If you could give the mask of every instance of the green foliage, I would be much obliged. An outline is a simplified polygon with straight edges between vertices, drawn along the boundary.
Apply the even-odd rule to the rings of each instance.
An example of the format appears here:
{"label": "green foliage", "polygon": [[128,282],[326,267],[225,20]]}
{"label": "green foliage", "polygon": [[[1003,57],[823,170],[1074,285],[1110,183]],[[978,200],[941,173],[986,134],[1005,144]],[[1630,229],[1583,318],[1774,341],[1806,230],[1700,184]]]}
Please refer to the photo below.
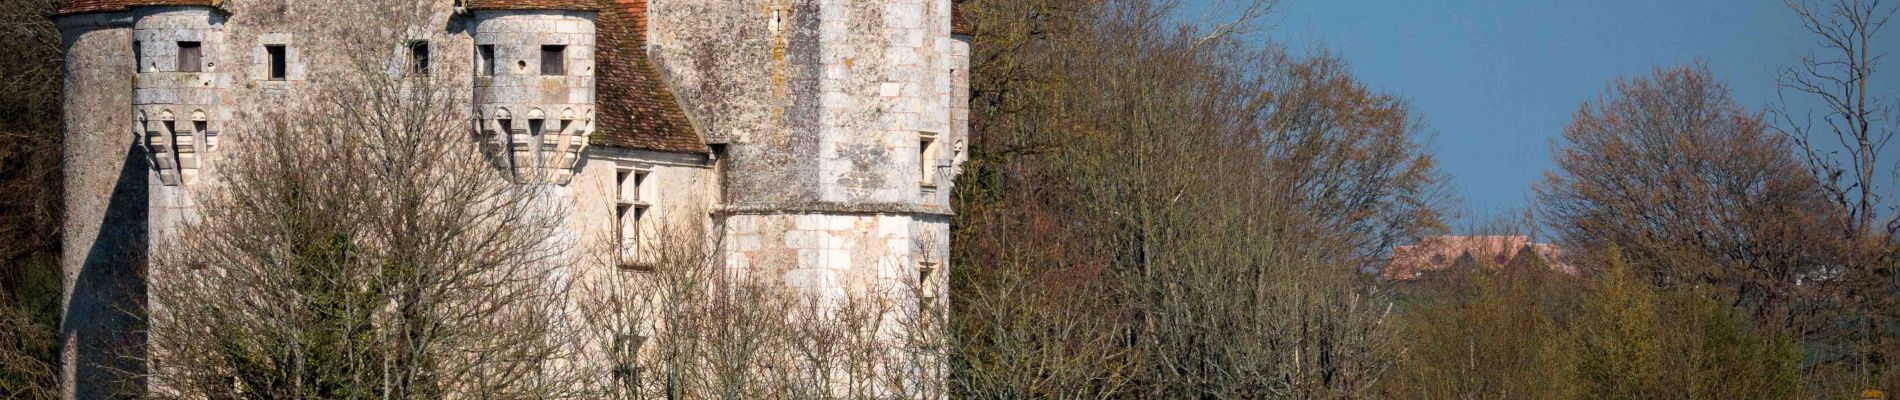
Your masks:
{"label": "green foliage", "polygon": [[1578,371],[1587,398],[1642,398],[1647,394],[1662,393],[1665,354],[1659,322],[1657,294],[1646,283],[1633,277],[1629,265],[1612,248],[1609,268],[1599,274],[1592,286],[1590,296],[1581,310],[1575,332],[1579,359]]}
{"label": "green foliage", "polygon": [[1438,276],[1409,289],[1411,309],[1398,319],[1404,341],[1392,350],[1400,359],[1397,370],[1380,391],[1394,398],[1446,399],[1452,398],[1631,399],[1664,398],[1701,399],[1788,399],[1801,395],[1801,354],[1796,342],[1784,336],[1757,332],[1747,318],[1707,294],[1694,291],[1662,291],[1632,271],[1639,271],[1613,249],[1600,257],[1611,262],[1589,277],[1574,277],[1526,267],[1534,262],[1496,268],[1488,266]]}

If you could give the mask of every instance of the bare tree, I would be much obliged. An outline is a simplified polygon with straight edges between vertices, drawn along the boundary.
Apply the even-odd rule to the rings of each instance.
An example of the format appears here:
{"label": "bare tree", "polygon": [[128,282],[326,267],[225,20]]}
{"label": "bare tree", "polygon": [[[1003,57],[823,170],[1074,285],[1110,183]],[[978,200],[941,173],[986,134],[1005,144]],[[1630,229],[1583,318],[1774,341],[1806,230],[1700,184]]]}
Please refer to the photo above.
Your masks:
{"label": "bare tree", "polygon": [[8,194],[0,197],[0,323],[0,398],[40,399],[57,397],[58,343],[57,336],[60,272],[58,265],[61,197],[60,86],[62,58],[61,38],[58,29],[48,17],[58,2],[51,0],[0,0],[0,53],[11,55],[0,66],[0,109],[0,191]]}
{"label": "bare tree", "polygon": [[[1856,237],[1880,234],[1891,235],[1900,230],[1900,210],[1890,210],[1886,218],[1879,215],[1889,190],[1880,189],[1896,182],[1881,182],[1883,164],[1892,162],[1885,150],[1896,136],[1893,99],[1874,80],[1885,54],[1875,49],[1874,41],[1889,20],[1900,8],[1879,0],[1827,0],[1818,5],[1805,0],[1783,0],[1799,19],[1802,27],[1818,41],[1820,52],[1801,56],[1797,65],[1782,70],[1777,80],[1782,100],[1776,111],[1781,123],[1778,129],[1790,138],[1834,200],[1846,208],[1851,216],[1848,234]],[[1825,127],[1814,128],[1814,112],[1797,112],[1787,97],[1792,94],[1806,96],[1821,103],[1820,118]],[[1893,179],[1899,174],[1888,172],[1886,178]]]}
{"label": "bare tree", "polygon": [[[1182,26],[1175,1],[1026,2],[975,2],[978,21],[973,140],[971,168],[959,182],[952,342],[953,393],[988,398],[1054,397],[1349,398],[1366,396],[1388,365],[1377,351],[1386,345],[1385,301],[1358,283],[1364,239],[1392,226],[1383,213],[1425,203],[1400,187],[1429,188],[1430,181],[1409,181],[1407,171],[1419,157],[1409,135],[1418,132],[1399,101],[1364,90],[1338,67],[1231,40],[1236,25]],[[1273,8],[1262,2],[1240,2],[1238,16]]]}
{"label": "bare tree", "polygon": [[569,281],[558,257],[565,245],[556,240],[561,210],[537,185],[516,185],[486,162],[470,132],[468,88],[444,74],[412,76],[409,68],[391,67],[414,32],[425,32],[438,11],[430,2],[394,6],[381,2],[342,2],[334,5],[356,15],[384,15],[395,23],[327,27],[326,35],[357,50],[338,49],[339,63],[312,67],[322,82],[251,131],[235,135],[190,220],[159,247],[150,275],[152,356],[148,365],[154,398],[577,398],[577,368],[555,368],[576,358],[568,311]]}
{"label": "bare tree", "polygon": [[[1900,322],[1900,301],[1895,301],[1894,288],[1900,287],[1900,206],[1891,204],[1895,186],[1900,184],[1900,160],[1888,148],[1900,133],[1900,120],[1893,119],[1896,105],[1889,87],[1878,84],[1885,54],[1875,45],[1886,23],[1900,10],[1900,6],[1879,0],[1783,0],[1819,47],[1817,52],[1801,56],[1796,64],[1781,71],[1777,80],[1781,100],[1777,108],[1778,129],[1791,140],[1834,203],[1847,215],[1838,232],[1854,246],[1845,253],[1851,257],[1843,262],[1842,280],[1849,286],[1843,301],[1858,309],[1852,312],[1860,349],[1843,351],[1860,354],[1856,368],[1859,381],[1870,379],[1890,383],[1900,381],[1900,369],[1890,366],[1895,355],[1891,334]],[[1816,110],[1802,110],[1805,101],[1818,103]]]}

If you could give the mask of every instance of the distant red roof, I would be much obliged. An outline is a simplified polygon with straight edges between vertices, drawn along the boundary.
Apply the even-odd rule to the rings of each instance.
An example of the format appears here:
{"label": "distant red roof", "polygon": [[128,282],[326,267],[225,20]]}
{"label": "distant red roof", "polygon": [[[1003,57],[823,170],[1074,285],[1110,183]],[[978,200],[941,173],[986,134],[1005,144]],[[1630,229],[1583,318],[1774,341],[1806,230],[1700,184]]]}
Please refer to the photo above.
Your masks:
{"label": "distant red roof", "polygon": [[595,145],[674,152],[707,153],[708,149],[649,59],[646,52],[647,0],[598,0],[600,11],[596,17],[597,102]]}
{"label": "distant red roof", "polygon": [[595,11],[600,8],[600,4],[594,0],[465,0],[464,7],[469,10],[560,10]]}
{"label": "distant red roof", "polygon": [[1574,267],[1559,261],[1562,251],[1553,245],[1534,242],[1527,236],[1436,236],[1422,239],[1416,246],[1398,246],[1393,249],[1391,262],[1381,273],[1386,280],[1401,281],[1416,279],[1428,272],[1450,269],[1466,256],[1478,264],[1496,268],[1511,264],[1519,255],[1530,254],[1542,259],[1551,270],[1572,275],[1578,273]]}
{"label": "distant red roof", "polygon": [[214,6],[213,0],[68,0],[63,2],[56,12],[57,15],[61,15],[96,12],[121,11],[132,7],[149,6]]}

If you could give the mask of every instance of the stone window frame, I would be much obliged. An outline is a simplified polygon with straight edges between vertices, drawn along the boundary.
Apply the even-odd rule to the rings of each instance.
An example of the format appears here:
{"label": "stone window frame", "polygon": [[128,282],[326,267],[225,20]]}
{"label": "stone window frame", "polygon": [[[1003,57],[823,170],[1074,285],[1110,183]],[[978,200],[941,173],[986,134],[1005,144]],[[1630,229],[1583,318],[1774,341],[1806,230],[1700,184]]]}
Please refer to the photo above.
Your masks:
{"label": "stone window frame", "polygon": [[[256,82],[266,89],[286,89],[296,82],[306,80],[301,51],[295,44],[294,36],[287,33],[267,33],[259,36],[252,50],[253,64],[251,71]],[[282,49],[283,74],[281,78],[273,77],[271,47],[278,47]]]}
{"label": "stone window frame", "polygon": [[643,163],[621,163],[614,166],[613,197],[613,235],[616,262],[621,269],[633,271],[652,272],[656,267],[645,258],[646,252],[641,251],[646,241],[641,226],[651,213],[652,204],[652,196],[646,193],[654,169],[652,165]]}
{"label": "stone window frame", "polygon": [[918,135],[918,147],[919,173],[918,180],[920,189],[926,193],[932,193],[938,188],[940,178],[938,169],[942,155],[942,141],[940,135],[934,132],[920,131]]}

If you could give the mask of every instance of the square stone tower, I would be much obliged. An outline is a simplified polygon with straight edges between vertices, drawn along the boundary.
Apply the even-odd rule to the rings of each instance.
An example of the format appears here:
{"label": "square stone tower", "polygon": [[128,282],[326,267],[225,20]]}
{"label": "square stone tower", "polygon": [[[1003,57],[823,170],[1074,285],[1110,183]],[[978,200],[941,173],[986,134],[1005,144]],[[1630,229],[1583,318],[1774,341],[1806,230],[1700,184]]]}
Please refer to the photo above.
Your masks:
{"label": "square stone tower", "polygon": [[651,54],[723,164],[716,217],[723,220],[728,267],[781,278],[786,285],[829,297],[843,296],[847,290],[872,291],[940,281],[948,246],[948,193],[963,156],[966,132],[968,38],[953,34],[951,0],[836,1],[832,0],[773,0],[725,2],[655,0],[648,11]]}

